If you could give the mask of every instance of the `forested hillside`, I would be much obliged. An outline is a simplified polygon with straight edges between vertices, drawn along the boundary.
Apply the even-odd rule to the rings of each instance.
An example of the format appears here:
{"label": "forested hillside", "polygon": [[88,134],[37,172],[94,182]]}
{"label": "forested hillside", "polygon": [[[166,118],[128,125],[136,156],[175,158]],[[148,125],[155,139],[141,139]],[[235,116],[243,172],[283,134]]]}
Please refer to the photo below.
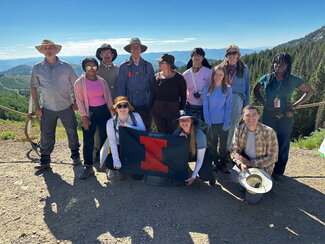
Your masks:
{"label": "forested hillside", "polygon": [[[268,50],[255,54],[247,55],[243,57],[243,61],[246,63],[250,70],[251,84],[251,90],[255,85],[261,76],[269,72],[272,58],[276,53],[284,51],[289,53],[293,57],[292,73],[301,77],[315,90],[316,94],[311,99],[309,103],[319,102],[325,100],[325,41],[308,44],[302,44],[291,46],[285,46]],[[293,138],[297,138],[301,136],[309,135],[311,132],[320,127],[324,127],[325,111],[323,106],[317,107],[297,110],[295,116],[295,120],[293,128]],[[303,94],[297,90],[295,91],[291,99],[295,101]],[[253,96],[251,92],[251,96],[253,103],[258,104]]]}
{"label": "forested hillside", "polygon": [[[307,81],[310,86],[314,89],[316,93],[308,103],[320,102],[325,100],[325,40],[324,36],[325,30],[325,26],[305,36],[305,37],[282,44],[272,49],[246,55],[242,56],[242,60],[246,63],[250,70],[251,90],[252,91],[259,78],[270,71],[271,60],[276,53],[284,51],[289,53],[293,57],[292,73],[301,77]],[[27,112],[29,92],[29,85],[30,75],[10,75],[6,74],[0,74],[0,105],[7,106],[22,112]],[[295,119],[292,137],[296,138],[308,135],[317,128],[324,127],[325,115],[325,106],[296,110]],[[21,119],[21,117],[12,115],[12,113],[4,112],[0,110],[0,118],[7,119]],[[22,70],[27,74],[32,67],[24,66],[17,67],[9,70],[14,74]],[[82,72],[81,65],[72,65],[79,76]],[[292,100],[295,101],[302,95],[298,90],[293,95]],[[223,60],[217,60],[209,59],[210,64],[214,66],[220,63]],[[253,104],[259,105],[256,101],[251,91],[251,100]],[[183,66],[176,69],[182,73],[187,68]]]}

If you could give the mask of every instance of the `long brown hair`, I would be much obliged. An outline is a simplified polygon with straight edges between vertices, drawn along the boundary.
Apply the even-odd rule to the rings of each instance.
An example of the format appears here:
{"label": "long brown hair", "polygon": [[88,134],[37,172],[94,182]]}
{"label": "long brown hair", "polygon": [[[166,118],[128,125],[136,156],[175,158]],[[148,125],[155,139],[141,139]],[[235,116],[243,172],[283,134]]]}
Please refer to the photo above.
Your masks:
{"label": "long brown hair", "polygon": [[[237,62],[236,71],[236,75],[238,78],[242,78],[244,74],[245,65],[241,59],[240,58],[241,55],[239,47],[235,45],[230,45],[226,50],[226,56],[230,49],[236,49],[239,55]],[[227,73],[229,73],[229,62],[226,58],[220,65],[225,66],[227,70]]]}
{"label": "long brown hair", "polygon": [[[189,139],[190,137],[189,150],[189,151],[192,157],[194,157],[195,156],[197,152],[196,147],[196,142],[195,127],[193,119],[191,119],[191,125]],[[183,129],[181,128],[180,123],[179,121],[179,128],[185,133]]]}
{"label": "long brown hair", "polygon": [[223,78],[221,86],[222,86],[222,92],[225,94],[227,94],[227,90],[228,78],[227,71],[225,67],[220,65],[218,65],[214,67],[212,74],[211,81],[209,85],[208,94],[210,94],[214,91],[215,87],[215,83],[214,78],[215,75],[217,70],[222,70],[224,74],[224,78]]}

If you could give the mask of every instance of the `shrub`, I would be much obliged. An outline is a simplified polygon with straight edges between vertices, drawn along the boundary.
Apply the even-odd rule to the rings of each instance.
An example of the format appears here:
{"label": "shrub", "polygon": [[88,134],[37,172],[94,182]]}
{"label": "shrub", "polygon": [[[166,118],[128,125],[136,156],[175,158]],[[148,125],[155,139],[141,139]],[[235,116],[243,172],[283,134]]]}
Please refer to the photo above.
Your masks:
{"label": "shrub", "polygon": [[0,134],[0,140],[11,140],[15,139],[15,134],[11,132],[4,132]]}
{"label": "shrub", "polygon": [[295,140],[291,145],[294,147],[310,149],[318,149],[324,139],[325,135],[325,129],[320,129],[322,130],[319,130],[312,132],[310,136],[301,138],[302,139]]}

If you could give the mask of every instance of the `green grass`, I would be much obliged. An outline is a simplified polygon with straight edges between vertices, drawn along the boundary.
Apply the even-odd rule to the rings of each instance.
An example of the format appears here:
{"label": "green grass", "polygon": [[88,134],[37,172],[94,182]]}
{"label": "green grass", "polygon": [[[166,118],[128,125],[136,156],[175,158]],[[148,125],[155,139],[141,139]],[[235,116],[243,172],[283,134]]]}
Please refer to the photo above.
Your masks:
{"label": "green grass", "polygon": [[318,149],[323,141],[325,136],[325,129],[322,129],[320,130],[312,132],[310,136],[299,139],[290,144],[292,145],[291,146],[300,148],[313,149]]}
{"label": "green grass", "polygon": [[[6,120],[0,119],[0,141],[7,140],[12,139],[10,140],[23,141],[27,141],[24,133],[25,121],[18,121]],[[35,142],[39,141],[40,137],[40,130],[39,126],[37,122],[33,121],[33,122],[30,133],[29,134],[30,138]],[[59,123],[56,130],[56,139],[59,140],[65,139],[67,138],[65,130],[63,126]],[[79,140],[82,140],[82,132],[83,131],[79,130],[78,131]]]}
{"label": "green grass", "polygon": [[11,140],[15,139],[15,134],[12,132],[2,132],[4,133],[0,133],[0,140]]}

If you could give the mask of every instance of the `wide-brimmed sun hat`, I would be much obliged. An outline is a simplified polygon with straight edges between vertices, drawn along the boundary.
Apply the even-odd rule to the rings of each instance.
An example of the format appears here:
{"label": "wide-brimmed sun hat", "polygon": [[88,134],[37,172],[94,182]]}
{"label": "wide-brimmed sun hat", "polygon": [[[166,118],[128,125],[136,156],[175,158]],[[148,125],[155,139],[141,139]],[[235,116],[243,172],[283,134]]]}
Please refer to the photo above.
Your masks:
{"label": "wide-brimmed sun hat", "polygon": [[41,45],[35,46],[36,49],[41,53],[43,53],[42,48],[44,46],[55,46],[56,50],[56,54],[58,54],[61,50],[62,46],[54,43],[53,41],[49,40],[45,40],[47,39],[43,40]]}
{"label": "wide-brimmed sun hat", "polygon": [[125,103],[127,103],[129,107],[130,112],[131,111],[134,111],[134,107],[131,104],[126,96],[119,96],[115,98],[114,101],[114,103],[111,107],[110,105],[110,109],[111,111],[115,111],[116,114],[116,109],[118,104]]}
{"label": "wide-brimmed sun hat", "polygon": [[145,52],[147,50],[147,46],[146,46],[142,44],[141,43],[140,39],[138,38],[132,38],[129,43],[129,44],[124,47],[124,50],[128,52],[129,53],[131,53],[131,50],[130,49],[132,44],[139,44],[141,47],[141,53]]}
{"label": "wide-brimmed sun hat", "polygon": [[253,194],[260,193],[265,193],[271,190],[272,188],[273,183],[271,177],[264,170],[257,168],[250,168],[247,170],[241,171],[239,174],[238,178],[239,182],[248,192]]}
{"label": "wide-brimmed sun hat", "polygon": [[105,50],[109,50],[107,49],[111,50],[112,54],[113,52],[114,58],[113,56],[112,61],[114,61],[118,55],[117,56],[117,52],[116,49],[112,48],[110,44],[105,43],[103,44],[102,44],[100,48],[98,48],[96,52],[96,56],[98,60],[102,61],[102,58],[100,56],[101,51]]}
{"label": "wide-brimmed sun hat", "polygon": [[175,69],[177,68],[174,63],[175,62],[175,58],[174,56],[167,53],[166,53],[162,55],[161,58],[155,60],[161,63],[164,63],[169,64],[171,69]]}
{"label": "wide-brimmed sun hat", "polygon": [[197,118],[193,116],[190,110],[186,109],[184,110],[180,110],[179,113],[178,117],[173,120],[174,123],[178,124],[180,119],[192,118],[192,120],[195,126],[196,125],[197,125],[199,121],[198,120]]}

